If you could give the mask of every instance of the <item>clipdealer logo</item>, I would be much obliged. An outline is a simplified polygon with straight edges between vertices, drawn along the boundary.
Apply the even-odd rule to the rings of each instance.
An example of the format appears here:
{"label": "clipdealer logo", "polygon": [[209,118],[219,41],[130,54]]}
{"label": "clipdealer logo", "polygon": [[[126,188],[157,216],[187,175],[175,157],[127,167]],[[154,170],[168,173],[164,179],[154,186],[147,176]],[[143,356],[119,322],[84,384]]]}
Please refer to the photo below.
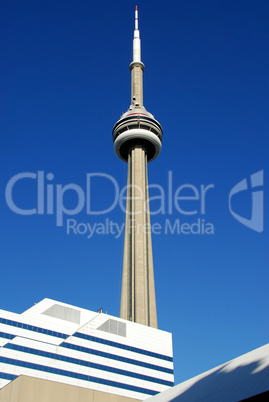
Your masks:
{"label": "clipdealer logo", "polygon": [[[119,224],[110,220],[106,217],[104,221],[92,223],[79,222],[73,217],[84,211],[87,215],[96,216],[107,215],[119,206],[124,213],[128,214],[126,208],[127,186],[121,189],[116,181],[111,175],[104,173],[88,173],[86,176],[85,189],[73,182],[65,185],[52,183],[55,178],[54,174],[38,171],[37,173],[29,172],[18,173],[9,180],[6,186],[5,196],[7,205],[12,212],[21,215],[54,215],[56,219],[56,225],[61,227],[66,223],[67,233],[86,235],[89,239],[95,234],[111,234],[118,238],[124,231],[124,224]],[[195,186],[191,184],[183,184],[175,189],[172,171],[168,171],[166,189],[157,184],[149,184],[149,189],[154,195],[150,197],[151,208],[150,215],[171,215],[177,212],[182,217],[197,217],[198,219],[192,223],[175,219],[166,219],[164,225],[157,223],[153,224],[150,228],[153,234],[214,234],[214,225],[205,219],[207,199],[215,187],[214,184]],[[252,210],[251,220],[241,216],[232,209],[232,198],[237,194],[248,189],[247,180],[242,180],[231,189],[229,196],[229,210],[232,216],[243,225],[259,233],[263,232],[263,192],[260,188],[263,184],[263,170],[251,175],[250,180],[251,184]],[[27,181],[35,186],[36,204],[33,208],[24,208],[17,199],[15,203],[14,193],[17,185],[24,186]],[[107,207],[103,209],[93,209],[93,196],[100,188],[106,185],[113,185],[113,190],[109,191],[110,197]],[[76,201],[72,208],[68,207],[68,198],[71,194]],[[136,192],[142,198],[142,190],[138,188]],[[140,228],[141,231],[150,230],[147,228]]]}
{"label": "clipdealer logo", "polygon": [[230,192],[229,197],[229,209],[233,217],[245,226],[259,233],[263,232],[264,226],[264,191],[261,189],[264,183],[264,174],[263,170],[262,170],[255,173],[250,176],[251,200],[252,202],[251,213],[251,218],[249,219],[246,218],[233,211],[231,204],[232,197],[239,193],[249,191],[248,183],[246,178],[241,181],[234,186]]}

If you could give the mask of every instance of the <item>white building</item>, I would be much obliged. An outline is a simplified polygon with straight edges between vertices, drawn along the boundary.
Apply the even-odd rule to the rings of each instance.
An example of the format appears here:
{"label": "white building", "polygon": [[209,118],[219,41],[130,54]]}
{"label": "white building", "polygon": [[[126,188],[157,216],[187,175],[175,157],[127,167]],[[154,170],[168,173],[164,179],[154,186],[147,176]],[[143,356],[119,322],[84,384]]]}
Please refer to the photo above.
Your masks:
{"label": "white building", "polygon": [[150,402],[214,402],[263,401],[269,401],[269,343],[263,346],[238,357],[173,387],[153,397],[146,399]]}
{"label": "white building", "polygon": [[17,314],[0,310],[0,389],[21,375],[62,383],[142,400],[146,399],[174,385],[172,341],[172,334],[153,328],[110,316],[101,312],[93,312],[49,299],[45,299],[21,314]]}

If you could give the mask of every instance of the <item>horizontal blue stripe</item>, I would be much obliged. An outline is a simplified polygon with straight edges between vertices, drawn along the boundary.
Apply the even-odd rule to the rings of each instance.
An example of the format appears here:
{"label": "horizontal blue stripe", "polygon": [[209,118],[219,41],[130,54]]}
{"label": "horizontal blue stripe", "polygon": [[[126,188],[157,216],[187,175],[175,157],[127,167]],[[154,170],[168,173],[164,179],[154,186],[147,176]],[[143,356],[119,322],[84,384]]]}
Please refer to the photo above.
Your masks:
{"label": "horizontal blue stripe", "polygon": [[[92,336],[77,332],[77,333],[73,334],[72,336],[91,341],[126,350],[141,354],[152,357],[158,358],[166,361],[173,362],[173,357],[168,356],[141,349],[115,342]],[[65,334],[60,332],[53,331],[39,327],[34,326],[6,319],[0,317],[0,323],[20,328],[27,330],[36,332],[55,337],[61,338],[65,340],[72,335]]]}
{"label": "horizontal blue stripe", "polygon": [[108,358],[126,363],[128,363],[139,366],[159,371],[166,373],[173,374],[173,370],[168,368],[155,365],[132,359],[117,355],[104,352],[72,344],[67,342],[64,342],[59,346],[74,350],[103,357]]}
{"label": "horizontal blue stripe", "polygon": [[135,373],[129,371],[116,368],[78,359],[54,353],[39,350],[31,348],[9,343],[3,347],[5,348],[22,352],[40,356],[56,360],[63,361],[70,363],[76,364],[82,366],[114,373],[139,379],[169,386],[173,386],[174,384],[173,382],[159,379],[157,378],[141,374]]}
{"label": "horizontal blue stripe", "polygon": [[0,332],[0,338],[3,338],[11,340],[15,338],[15,335],[10,335],[12,334]]}
{"label": "horizontal blue stripe", "polygon": [[11,380],[11,381],[18,377],[17,375],[13,375],[8,373],[1,373],[0,371],[0,378],[6,380]]}
{"label": "horizontal blue stripe", "polygon": [[[58,347],[62,347],[94,355],[112,359],[115,360],[131,364],[138,366],[147,368],[174,375],[173,369],[169,369],[165,367],[159,366],[144,362],[109,353],[81,346],[71,344],[71,343],[64,342]],[[15,338],[15,334],[14,336],[10,334],[4,333],[2,333],[4,338],[11,339]],[[21,335],[20,338],[24,338]],[[30,339],[31,341],[31,338],[27,338],[25,339]],[[9,347],[6,344],[5,347]],[[56,345],[52,344],[50,344],[54,346]],[[39,343],[43,343],[45,342],[41,342]]]}
{"label": "horizontal blue stripe", "polygon": [[72,336],[91,341],[107,345],[126,350],[156,358],[164,360],[171,362],[173,362],[173,357],[168,356],[141,349],[127,345],[96,337],[77,332],[77,333],[73,334]]}
{"label": "horizontal blue stripe", "polygon": [[0,363],[8,364],[26,368],[54,374],[63,376],[70,377],[82,380],[89,382],[93,382],[101,384],[119,388],[150,395],[154,395],[159,392],[148,389],[118,382],[82,374],[76,373],[69,371],[50,367],[38,364],[31,363],[19,360],[3,357],[0,356]]}
{"label": "horizontal blue stripe", "polygon": [[27,330],[36,332],[51,336],[65,339],[69,337],[71,335],[64,334],[59,332],[53,331],[39,327],[34,326],[18,322],[10,320],[3,318],[0,317],[0,323],[8,325],[15,327],[21,328]]}

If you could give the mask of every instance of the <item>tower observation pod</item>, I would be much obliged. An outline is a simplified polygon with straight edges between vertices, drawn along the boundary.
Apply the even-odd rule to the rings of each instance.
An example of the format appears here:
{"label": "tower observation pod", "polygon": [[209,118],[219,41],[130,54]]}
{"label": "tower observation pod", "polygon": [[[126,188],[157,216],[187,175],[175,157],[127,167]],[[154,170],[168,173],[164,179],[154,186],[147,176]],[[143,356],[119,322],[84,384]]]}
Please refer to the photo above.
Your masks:
{"label": "tower observation pod", "polygon": [[125,231],[121,300],[120,317],[124,319],[157,328],[157,318],[154,277],[150,220],[148,185],[147,163],[153,160],[159,155],[162,145],[162,127],[152,114],[147,111],[143,105],[143,72],[145,67],[141,60],[141,48],[140,33],[138,27],[138,11],[136,6],[135,15],[135,26],[133,44],[133,60],[130,65],[131,77],[131,104],[128,110],[113,127],[113,139],[115,152],[120,159],[128,163],[128,174]]}

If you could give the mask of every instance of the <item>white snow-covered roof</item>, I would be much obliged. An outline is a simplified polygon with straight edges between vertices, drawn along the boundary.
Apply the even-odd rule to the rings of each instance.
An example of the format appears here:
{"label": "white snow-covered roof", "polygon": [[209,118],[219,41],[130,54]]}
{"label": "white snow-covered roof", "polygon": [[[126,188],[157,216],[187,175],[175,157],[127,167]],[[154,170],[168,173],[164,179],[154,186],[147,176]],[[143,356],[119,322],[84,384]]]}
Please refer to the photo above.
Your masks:
{"label": "white snow-covered roof", "polygon": [[149,402],[166,402],[170,401],[187,402],[193,402],[197,401],[202,402],[237,402],[265,392],[269,392],[269,343],[263,346],[206,372],[175,386],[153,397],[146,399]]}

